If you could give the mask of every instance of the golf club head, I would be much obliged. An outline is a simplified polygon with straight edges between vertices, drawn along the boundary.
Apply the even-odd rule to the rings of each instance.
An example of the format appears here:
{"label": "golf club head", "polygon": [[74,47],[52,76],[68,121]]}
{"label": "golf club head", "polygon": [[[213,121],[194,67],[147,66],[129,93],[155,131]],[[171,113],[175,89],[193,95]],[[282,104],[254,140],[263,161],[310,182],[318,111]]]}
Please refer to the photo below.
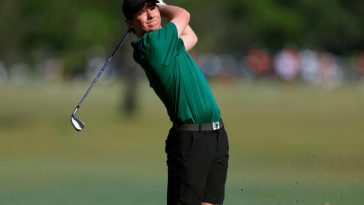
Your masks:
{"label": "golf club head", "polygon": [[74,111],[71,116],[70,121],[71,119],[71,124],[72,124],[76,131],[81,131],[83,130],[85,126],[83,122],[81,120],[77,119],[75,115],[79,108],[80,107],[76,107]]}

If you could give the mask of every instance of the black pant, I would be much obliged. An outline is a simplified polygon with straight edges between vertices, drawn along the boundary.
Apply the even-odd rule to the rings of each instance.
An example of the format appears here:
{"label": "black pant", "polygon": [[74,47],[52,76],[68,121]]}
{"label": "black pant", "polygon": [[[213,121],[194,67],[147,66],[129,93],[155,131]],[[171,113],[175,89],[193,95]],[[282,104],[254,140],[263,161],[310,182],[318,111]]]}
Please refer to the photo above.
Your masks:
{"label": "black pant", "polygon": [[214,204],[222,204],[224,199],[225,187],[228,165],[229,154],[228,153],[229,149],[228,138],[224,128],[214,131],[205,132],[176,130],[175,128],[171,128],[166,143],[165,150],[167,154],[168,177],[167,205],[200,205],[202,201]]}

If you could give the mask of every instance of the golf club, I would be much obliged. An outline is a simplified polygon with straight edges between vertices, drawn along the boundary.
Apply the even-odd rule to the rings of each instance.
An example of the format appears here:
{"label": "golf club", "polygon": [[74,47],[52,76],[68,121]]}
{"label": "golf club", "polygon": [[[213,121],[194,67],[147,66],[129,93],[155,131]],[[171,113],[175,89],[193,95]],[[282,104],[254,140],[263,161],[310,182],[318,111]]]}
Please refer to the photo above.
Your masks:
{"label": "golf club", "polygon": [[76,130],[77,131],[81,131],[84,129],[85,125],[81,120],[77,119],[76,114],[76,113],[80,108],[84,100],[87,96],[101,75],[104,71],[108,64],[111,60],[116,52],[121,46],[124,42],[130,33],[130,30],[129,30],[125,32],[125,33],[111,54],[109,58],[105,63],[90,86],[87,90],[74,110],[70,117],[71,123]]}

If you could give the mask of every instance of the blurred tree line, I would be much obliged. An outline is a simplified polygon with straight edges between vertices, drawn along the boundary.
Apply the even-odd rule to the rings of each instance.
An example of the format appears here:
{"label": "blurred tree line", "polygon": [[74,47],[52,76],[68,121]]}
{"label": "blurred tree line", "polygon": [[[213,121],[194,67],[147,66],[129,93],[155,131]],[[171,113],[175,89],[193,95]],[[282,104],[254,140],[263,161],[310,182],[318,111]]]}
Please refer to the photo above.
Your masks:
{"label": "blurred tree line", "polygon": [[73,73],[84,68],[85,61],[86,50],[95,45],[100,44],[109,47],[112,43],[117,41],[118,35],[122,21],[119,6],[121,1],[113,0],[106,1],[100,0],[80,0],[76,1],[68,0],[57,1],[33,0],[26,1],[16,0],[1,0],[0,7],[0,28],[1,32],[0,37],[0,61],[4,61],[7,64],[21,62],[35,63],[51,56],[57,56],[63,59],[65,64],[66,73]]}
{"label": "blurred tree line", "polygon": [[[286,43],[291,43],[299,47],[307,47],[324,50],[338,54],[345,54],[364,50],[364,1],[344,0],[233,0],[226,1],[187,0],[171,0],[166,2],[184,7],[191,12],[191,24],[198,35],[200,40],[196,50],[201,53],[206,51],[242,55],[250,46],[259,45],[266,47],[272,51],[276,51],[284,47]],[[24,62],[32,64],[50,56],[56,56],[63,59],[66,74],[71,75],[80,71],[84,68],[86,51],[96,45],[100,45],[110,51],[126,29],[121,11],[122,0],[80,0],[76,1],[68,0],[59,1],[33,0],[0,0],[0,60],[7,65],[18,62]]]}

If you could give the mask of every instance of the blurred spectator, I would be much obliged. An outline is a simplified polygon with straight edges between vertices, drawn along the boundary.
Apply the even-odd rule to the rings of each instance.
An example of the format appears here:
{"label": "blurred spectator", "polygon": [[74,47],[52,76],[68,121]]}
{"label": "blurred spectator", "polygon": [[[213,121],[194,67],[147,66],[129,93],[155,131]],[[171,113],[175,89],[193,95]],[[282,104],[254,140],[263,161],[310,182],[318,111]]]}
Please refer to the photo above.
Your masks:
{"label": "blurred spectator", "polygon": [[207,53],[205,54],[200,56],[199,61],[197,62],[200,68],[207,78],[210,78],[218,75],[221,71],[221,63],[222,65],[221,59],[219,56],[211,53]]}
{"label": "blurred spectator", "polygon": [[340,82],[341,78],[341,71],[339,67],[335,58],[330,54],[326,52],[324,52],[319,54],[318,69],[319,78],[318,81],[319,85],[320,85],[326,88],[333,88],[337,86]]}
{"label": "blurred spectator", "polygon": [[199,53],[198,53],[194,50],[190,50],[192,51],[189,51],[192,58],[197,62],[201,61],[200,60],[200,56]]}
{"label": "blurred spectator", "polygon": [[[122,68],[124,73],[119,76],[124,80],[124,85],[125,85],[121,101],[121,108],[122,114],[124,114],[128,117],[134,117],[137,113],[139,107],[138,103],[139,99],[138,94],[138,90],[140,78],[140,72],[144,72],[143,71],[137,63],[130,58],[126,59],[123,59],[121,68]],[[133,56],[133,50],[131,46],[127,46],[125,49],[129,56]]]}
{"label": "blurred spectator", "polygon": [[[101,66],[105,63],[103,58],[98,56],[94,56],[93,58],[87,59],[86,72],[87,79],[91,80],[95,78],[96,75],[99,71]],[[101,76],[104,77],[105,75]]]}
{"label": "blurred spectator", "polygon": [[0,86],[4,85],[7,81],[8,77],[7,71],[5,66],[1,61],[0,63]]}
{"label": "blurred spectator", "polygon": [[259,77],[267,75],[271,73],[271,58],[269,54],[265,49],[259,48],[253,48],[249,50],[247,55],[244,59],[245,64],[247,65],[250,71],[253,75],[255,77]]}
{"label": "blurred spectator", "polygon": [[21,85],[25,84],[28,79],[29,81],[30,74],[30,70],[27,66],[27,65],[22,63],[18,63],[13,65],[12,65],[9,70],[9,76],[12,81],[17,84]]}
{"label": "blurred spectator", "polygon": [[300,66],[300,61],[299,56],[297,50],[293,48],[288,47],[283,50],[275,57],[275,61],[274,64],[276,72],[282,80],[287,81],[292,81],[296,80],[297,77],[299,72]]}
{"label": "blurred spectator", "polygon": [[223,82],[229,83],[233,82],[234,79],[238,77],[238,64],[235,58],[234,58],[230,55],[225,54],[220,56],[221,64],[221,66],[219,70],[219,79],[225,81]]}
{"label": "blurred spectator", "polygon": [[360,76],[360,80],[363,84],[364,82],[364,52],[363,52],[358,56],[357,63],[357,69]]}
{"label": "blurred spectator", "polygon": [[301,66],[300,70],[302,79],[307,82],[312,83],[316,83],[318,79],[318,56],[317,52],[307,49],[302,50],[299,55],[300,56]]}
{"label": "blurred spectator", "polygon": [[207,53],[198,57],[196,54],[193,56],[202,72],[205,74],[208,79],[214,79],[219,80],[230,83],[231,82],[238,77],[239,77],[239,66],[237,60],[231,55],[226,54],[220,55],[215,54],[211,53]]}
{"label": "blurred spectator", "polygon": [[62,80],[63,75],[63,71],[64,69],[62,60],[59,59],[54,57],[50,57],[42,62],[39,66],[38,71],[40,75],[41,78],[47,82],[56,82]]}
{"label": "blurred spectator", "polygon": [[[95,78],[96,74],[100,71],[102,65],[105,64],[105,60],[103,56],[104,56],[104,51],[103,47],[99,46],[94,46],[87,50],[86,57],[86,75],[87,79],[91,80]],[[107,65],[109,66],[108,70],[110,70],[111,65]],[[106,76],[104,73],[104,75],[100,77],[104,77]]]}

